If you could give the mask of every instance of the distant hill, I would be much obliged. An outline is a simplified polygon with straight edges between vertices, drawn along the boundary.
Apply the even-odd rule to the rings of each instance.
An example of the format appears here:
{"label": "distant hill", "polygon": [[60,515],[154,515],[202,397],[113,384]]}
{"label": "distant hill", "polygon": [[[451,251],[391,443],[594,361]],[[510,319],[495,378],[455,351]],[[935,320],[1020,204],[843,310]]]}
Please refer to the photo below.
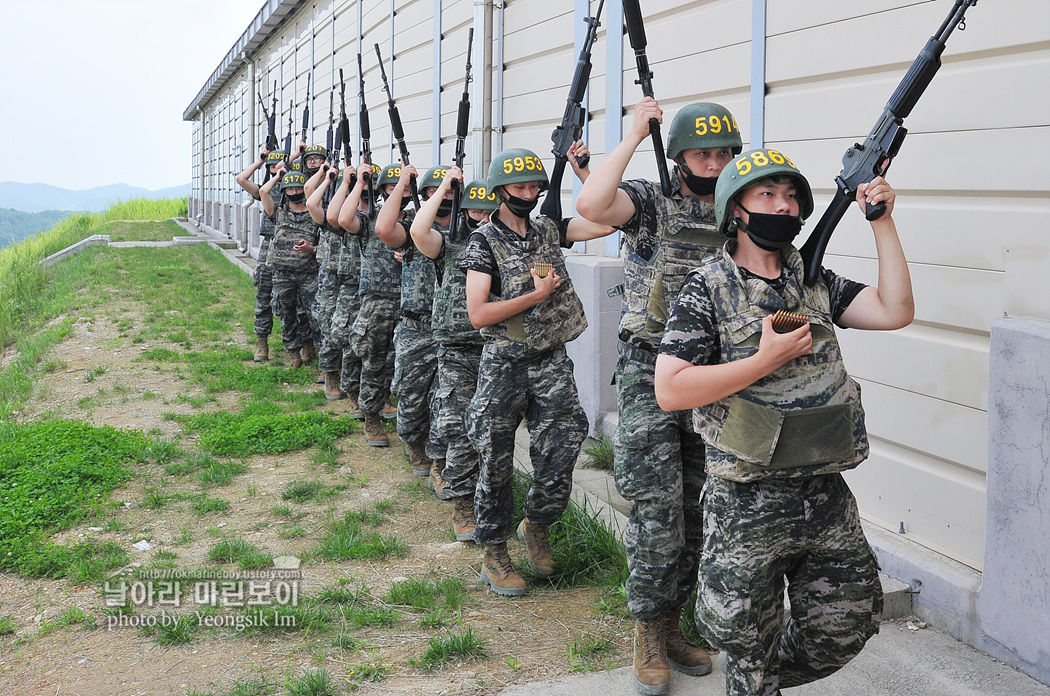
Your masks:
{"label": "distant hill", "polygon": [[69,215],[68,211],[49,210],[36,213],[28,213],[12,209],[0,208],[0,249],[10,246],[22,240],[52,228],[55,224]]}
{"label": "distant hill", "polygon": [[117,184],[76,191],[44,184],[27,184],[12,182],[0,182],[0,208],[9,208],[19,211],[34,213],[46,211],[101,211],[117,200],[124,200],[140,198],[154,199],[161,198],[180,198],[189,196],[191,189],[190,184],[153,191],[124,184]]}

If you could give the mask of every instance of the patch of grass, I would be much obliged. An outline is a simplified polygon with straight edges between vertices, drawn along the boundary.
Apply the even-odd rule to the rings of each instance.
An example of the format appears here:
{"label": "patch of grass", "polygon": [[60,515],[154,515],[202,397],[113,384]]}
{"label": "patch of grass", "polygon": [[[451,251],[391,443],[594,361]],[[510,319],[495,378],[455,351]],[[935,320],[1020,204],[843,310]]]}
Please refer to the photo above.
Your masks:
{"label": "patch of grass", "polygon": [[209,394],[199,395],[192,395],[180,393],[175,396],[176,403],[184,403],[198,409],[209,403],[217,401],[215,397]]}
{"label": "patch of grass", "polygon": [[317,596],[317,601],[326,604],[349,605],[363,605],[370,602],[370,592],[366,586],[351,586],[347,581],[343,580],[324,586]]}
{"label": "patch of grass", "polygon": [[145,350],[141,352],[139,359],[144,360],[151,360],[159,362],[179,362],[182,358],[182,354],[167,348],[159,347]]}
{"label": "patch of grass", "polygon": [[367,626],[384,628],[396,625],[400,622],[400,615],[389,607],[377,605],[354,605],[340,607],[339,612],[343,619],[351,626],[357,628],[362,628]]}
{"label": "patch of grass", "polygon": [[[354,651],[362,649],[364,647],[364,643],[359,639],[346,633],[341,633],[332,641],[332,646],[340,649],[344,651]],[[0,619],[1,624],[4,619]]]}
{"label": "patch of grass", "polygon": [[317,448],[312,458],[313,463],[319,465],[324,465],[332,467],[337,466],[337,459],[343,451],[337,445],[338,440],[333,436],[315,444]]}
{"label": "patch of grass", "polygon": [[448,633],[442,636],[432,636],[428,641],[428,646],[416,662],[420,668],[430,671],[456,660],[477,660],[490,657],[486,647],[486,641],[475,633],[472,628],[468,627],[459,634]]}
{"label": "patch of grass", "polygon": [[198,481],[205,488],[213,486],[224,486],[229,485],[234,476],[242,474],[248,471],[248,467],[241,463],[213,460],[207,467],[202,470],[198,477]]}
{"label": "patch of grass", "polygon": [[48,542],[23,549],[19,557],[18,571],[23,575],[29,577],[66,578],[73,584],[81,584],[102,581],[111,570],[127,565],[128,552],[114,542],[106,541],[97,544],[90,542],[83,542],[70,546],[60,546]]}
{"label": "patch of grass", "polygon": [[269,681],[260,669],[259,674],[246,678],[235,678],[231,687],[223,696],[268,696],[274,693],[279,684]]}
{"label": "patch of grass", "polygon": [[588,456],[587,467],[612,472],[613,468],[615,454],[613,440],[603,431],[599,431],[597,435],[589,438],[585,442],[582,449],[583,453]]}
{"label": "patch of grass", "polygon": [[141,506],[155,511],[164,509],[169,503],[171,496],[160,488],[148,488],[141,504]]}
{"label": "patch of grass", "polygon": [[85,376],[85,381],[89,383],[94,382],[98,376],[105,374],[109,370],[104,366],[95,366],[88,371]]}
{"label": "patch of grass", "polygon": [[242,635],[250,635],[262,633],[316,632],[324,629],[331,623],[331,618],[323,608],[318,605],[301,600],[298,606],[277,604],[263,609],[248,607],[245,612],[246,623]]}
{"label": "patch of grass", "polygon": [[381,681],[394,669],[390,666],[377,663],[365,663],[351,668],[346,676],[346,680],[351,691],[357,690],[363,682],[376,683]]}
{"label": "patch of grass", "polygon": [[339,437],[354,431],[356,422],[349,418],[336,418],[327,413],[313,412],[276,415],[259,415],[242,413],[220,412],[176,417],[183,425],[187,433],[199,433],[201,448],[217,456],[246,457],[256,454],[276,454],[303,449],[326,437]]}
{"label": "patch of grass", "polygon": [[271,567],[273,563],[272,554],[263,552],[254,545],[242,539],[224,539],[209,549],[207,557],[210,561],[223,564],[236,563],[242,569]]}
{"label": "patch of grass", "polygon": [[162,646],[171,647],[189,644],[196,639],[200,626],[195,616],[191,614],[166,614],[161,615],[154,625],[142,627],[143,634],[154,638],[155,642]]}
{"label": "patch of grass", "polygon": [[[185,231],[168,218],[186,217],[188,209],[187,198],[154,199],[137,198],[137,199],[120,200],[110,204],[102,215],[106,221],[165,221],[160,225],[107,225],[106,233],[110,234],[112,241],[168,241],[174,236],[186,236]],[[146,237],[134,234],[130,230],[139,230],[140,227],[150,231],[158,229],[162,231]]]}
{"label": "patch of grass", "polygon": [[432,579],[410,579],[393,583],[390,588],[385,598],[388,603],[423,610],[436,610],[441,605],[455,611],[463,605],[466,595],[466,584],[462,579],[447,577],[436,581]]}
{"label": "patch of grass", "polygon": [[408,554],[408,547],[401,539],[393,535],[385,536],[373,531],[365,532],[361,518],[370,514],[359,512],[348,512],[343,519],[333,522],[321,541],[316,553],[320,558],[328,560],[375,560]]}
{"label": "patch of grass", "polygon": [[300,538],[306,536],[309,532],[301,525],[295,524],[290,527],[278,529],[278,537],[285,539],[291,539]]}
{"label": "patch of grass", "polygon": [[336,696],[337,692],[336,687],[328,672],[323,669],[312,670],[306,669],[297,677],[289,675],[286,681],[286,696]]}
{"label": "patch of grass", "polygon": [[588,635],[581,639],[574,639],[569,647],[568,656],[571,670],[575,672],[592,671],[605,668],[607,660],[616,654],[616,649],[611,639]]}
{"label": "patch of grass", "polygon": [[318,499],[325,492],[326,488],[324,483],[318,480],[310,480],[298,479],[289,482],[282,491],[282,499],[302,503],[309,501]]}
{"label": "patch of grass", "polygon": [[17,622],[12,615],[7,615],[0,617],[0,636],[13,634],[17,632],[18,628]]}
{"label": "patch of grass", "polygon": [[208,497],[204,494],[195,499],[191,506],[194,511],[201,515],[212,513],[225,513],[230,509],[231,503],[225,499],[214,497]]}
{"label": "patch of grass", "polygon": [[178,545],[185,545],[191,543],[193,539],[193,535],[192,530],[188,527],[182,527],[180,530],[179,535],[175,536],[172,543]]}
{"label": "patch of grass", "polygon": [[271,513],[277,517],[290,518],[293,516],[293,512],[292,508],[286,505],[278,505],[271,508]]}

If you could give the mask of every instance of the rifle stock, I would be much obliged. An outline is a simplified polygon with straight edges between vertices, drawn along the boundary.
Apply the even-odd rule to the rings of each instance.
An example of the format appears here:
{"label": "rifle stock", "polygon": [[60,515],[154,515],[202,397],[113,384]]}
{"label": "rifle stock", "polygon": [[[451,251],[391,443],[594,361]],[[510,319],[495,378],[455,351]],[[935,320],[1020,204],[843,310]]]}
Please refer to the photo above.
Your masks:
{"label": "rifle stock", "polygon": [[376,203],[372,167],[372,156],[370,146],[370,122],[365,97],[365,86],[363,74],[362,56],[359,52],[357,56],[359,83],[359,100],[360,104],[359,119],[359,126],[361,141],[361,156],[366,165],[361,174],[367,185],[367,193],[370,216],[374,216],[376,212]]}

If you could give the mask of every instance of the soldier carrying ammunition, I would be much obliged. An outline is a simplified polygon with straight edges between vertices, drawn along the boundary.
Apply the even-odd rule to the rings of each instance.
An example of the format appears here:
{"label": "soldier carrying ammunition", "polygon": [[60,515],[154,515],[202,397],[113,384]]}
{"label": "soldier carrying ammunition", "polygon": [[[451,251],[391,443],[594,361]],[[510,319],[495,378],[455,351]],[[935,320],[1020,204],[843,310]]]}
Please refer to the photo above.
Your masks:
{"label": "soldier carrying ammunition", "polygon": [[[834,327],[891,330],[908,325],[915,314],[909,272],[892,217],[895,193],[881,176],[859,186],[856,199],[862,212],[883,203],[886,212],[871,224],[878,254],[878,287],[865,287],[822,268],[816,284],[806,286],[803,259],[792,243],[814,206],[809,183],[785,154],[761,148],[741,154],[722,170],[714,193],[717,231],[729,238],[725,251],[691,274],[672,310],[655,368],[655,393],[661,407],[673,411],[693,409],[694,424],[705,440],[707,480],[703,492],[704,537],[696,609],[697,625],[709,643],[725,652],[726,696],[772,694],[828,676],[852,659],[877,630],[882,601],[877,562],[862,532],[855,500],[839,472],[854,468],[869,452],[859,388],[845,371]],[[808,317],[791,325],[780,326],[783,313]],[[790,616],[784,618],[785,589],[790,601]]]}
{"label": "soldier carrying ammunition", "polygon": [[[566,343],[578,337],[588,325],[581,304],[566,270],[562,247],[610,234],[613,229],[580,219],[529,218],[549,180],[542,162],[534,152],[524,149],[509,149],[493,157],[487,182],[502,203],[487,222],[472,234],[459,266],[466,271],[466,298],[469,318],[485,339],[475,393],[467,413],[467,434],[478,452],[481,464],[475,504],[476,521],[475,540],[485,547],[481,579],[500,595],[524,595],[526,582],[514,569],[506,545],[512,533],[513,496],[511,483],[515,432],[523,417],[527,419],[534,472],[533,484],[525,503],[525,518],[516,532],[525,545],[530,568],[540,577],[549,577],[555,570],[547,531],[567,506],[575,462],[588,431],[587,417],[580,404]],[[579,178],[586,179],[587,171],[577,169],[576,158],[587,153],[581,142],[568,155]]]}

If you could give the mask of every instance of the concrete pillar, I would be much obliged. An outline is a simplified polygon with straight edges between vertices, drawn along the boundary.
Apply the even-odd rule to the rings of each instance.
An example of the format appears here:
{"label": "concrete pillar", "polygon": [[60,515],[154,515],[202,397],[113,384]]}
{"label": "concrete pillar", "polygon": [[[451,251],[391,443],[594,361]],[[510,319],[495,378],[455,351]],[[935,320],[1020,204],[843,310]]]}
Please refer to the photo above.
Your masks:
{"label": "concrete pillar", "polygon": [[606,290],[623,283],[623,265],[621,259],[581,254],[569,254],[566,258],[567,269],[585,309],[589,327],[579,338],[567,345],[567,353],[574,363],[574,372],[582,406],[587,413],[592,435],[596,424],[607,414],[616,411],[616,393],[610,382],[617,361],[618,331],[621,300],[619,296],[610,297]]}
{"label": "concrete pillar", "polygon": [[990,430],[987,484],[987,514],[983,582],[977,604],[983,636],[981,649],[1045,683],[1050,683],[1050,521],[1050,321],[1005,317],[992,325],[990,351],[989,426]]}

